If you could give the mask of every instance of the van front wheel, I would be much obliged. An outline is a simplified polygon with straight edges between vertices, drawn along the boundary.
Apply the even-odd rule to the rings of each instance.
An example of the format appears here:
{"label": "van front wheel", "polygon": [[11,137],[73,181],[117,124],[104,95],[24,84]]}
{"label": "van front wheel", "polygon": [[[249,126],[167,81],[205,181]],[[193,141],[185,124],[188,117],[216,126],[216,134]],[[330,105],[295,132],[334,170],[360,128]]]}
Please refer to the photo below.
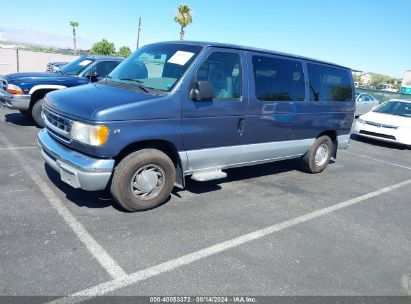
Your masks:
{"label": "van front wheel", "polygon": [[316,139],[314,143],[311,147],[309,151],[302,157],[302,166],[304,170],[310,173],[319,173],[323,171],[327,166],[330,160],[332,153],[333,145],[331,140],[329,136],[324,135]]}
{"label": "van front wheel", "polygon": [[111,192],[115,201],[124,208],[130,211],[140,211],[154,208],[165,202],[169,196],[174,186],[176,174],[174,165],[170,158],[164,153],[158,150],[152,149],[144,149],[132,153],[126,157],[119,163],[115,169],[111,185]]}

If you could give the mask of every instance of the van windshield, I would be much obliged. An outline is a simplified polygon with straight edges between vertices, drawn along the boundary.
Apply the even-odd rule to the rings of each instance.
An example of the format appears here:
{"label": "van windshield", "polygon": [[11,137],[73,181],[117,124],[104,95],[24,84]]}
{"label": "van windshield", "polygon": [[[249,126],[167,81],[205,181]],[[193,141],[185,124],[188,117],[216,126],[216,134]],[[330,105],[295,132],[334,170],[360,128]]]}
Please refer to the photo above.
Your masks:
{"label": "van windshield", "polygon": [[171,43],[169,44],[158,44],[148,45],[141,48],[125,60],[108,75],[108,81],[124,83],[137,86],[147,93],[150,89],[164,91],[168,92],[172,89],[174,85],[181,77],[202,49],[200,46]]}

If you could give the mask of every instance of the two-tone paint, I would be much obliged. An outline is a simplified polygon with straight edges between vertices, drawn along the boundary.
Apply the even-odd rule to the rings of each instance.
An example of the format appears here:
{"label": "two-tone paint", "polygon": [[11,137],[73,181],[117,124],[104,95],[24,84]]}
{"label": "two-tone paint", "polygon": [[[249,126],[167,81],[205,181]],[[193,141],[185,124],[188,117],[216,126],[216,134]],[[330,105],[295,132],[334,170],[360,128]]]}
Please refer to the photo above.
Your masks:
{"label": "two-tone paint", "polygon": [[[352,100],[347,102],[314,102],[310,100],[306,62],[334,66],[335,65],[301,57],[261,50],[223,44],[194,43],[203,47],[202,52],[170,92],[164,95],[158,96],[143,93],[130,87],[104,82],[74,88],[48,94],[44,104],[46,110],[66,118],[91,124],[104,124],[110,128],[109,139],[103,147],[92,147],[73,141],[63,141],[48,128],[39,133],[39,143],[45,153],[55,155],[45,161],[64,164],[64,170],[71,166],[70,157],[84,156],[94,163],[96,159],[113,160],[113,170],[116,163],[129,152],[140,148],[151,147],[160,149],[167,153],[176,164],[177,170],[177,183],[184,186],[184,177],[195,172],[256,164],[291,158],[298,158],[307,152],[317,137],[326,134],[333,140],[335,157],[337,148],[347,148],[355,109],[354,86],[352,85]],[[252,61],[252,54],[262,54],[290,58],[300,61],[304,67],[305,87],[305,100],[285,102],[262,102],[255,97],[254,92]],[[190,92],[196,71],[211,53],[216,51],[233,52],[240,54],[242,65],[242,93],[241,100],[226,100],[193,102],[190,98]],[[63,155],[51,151],[50,145],[58,145],[60,150],[68,150],[73,152]],[[97,188],[93,185],[92,190],[105,187],[109,181],[109,176],[106,182],[101,182]],[[71,172],[82,172],[82,168],[72,165]],[[78,187],[91,189],[87,186],[78,185]]]}

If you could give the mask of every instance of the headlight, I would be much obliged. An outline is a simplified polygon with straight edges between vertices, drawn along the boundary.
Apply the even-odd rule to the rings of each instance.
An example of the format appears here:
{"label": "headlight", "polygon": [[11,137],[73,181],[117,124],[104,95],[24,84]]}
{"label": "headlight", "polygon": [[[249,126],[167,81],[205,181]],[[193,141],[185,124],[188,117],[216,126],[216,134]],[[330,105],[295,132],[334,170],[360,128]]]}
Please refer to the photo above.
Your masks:
{"label": "headlight", "polygon": [[95,146],[101,146],[105,144],[108,138],[109,132],[109,128],[104,125],[90,125],[74,121],[71,128],[71,139],[90,145]]}
{"label": "headlight", "polygon": [[23,94],[23,90],[19,87],[16,85],[12,84],[8,84],[7,88],[7,92],[11,94],[15,94],[19,95]]}
{"label": "headlight", "polygon": [[365,124],[365,120],[364,120],[360,118],[358,118],[357,121],[358,123]]}

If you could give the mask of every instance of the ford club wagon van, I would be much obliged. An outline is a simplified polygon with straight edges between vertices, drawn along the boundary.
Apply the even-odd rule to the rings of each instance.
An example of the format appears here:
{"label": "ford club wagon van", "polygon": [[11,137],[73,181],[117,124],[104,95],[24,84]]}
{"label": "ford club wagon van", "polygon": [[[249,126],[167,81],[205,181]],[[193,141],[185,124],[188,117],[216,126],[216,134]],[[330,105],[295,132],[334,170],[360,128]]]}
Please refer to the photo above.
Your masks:
{"label": "ford club wagon van", "polygon": [[350,69],[333,64],[297,56],[233,45],[201,42],[165,42],[143,46],[115,68],[104,81],[50,93],[46,95],[43,106],[43,116],[47,127],[38,133],[38,140],[45,162],[59,173],[62,180],[73,187],[91,191],[109,188],[115,201],[126,209],[132,211],[145,210],[158,206],[167,200],[174,186],[184,187],[187,175],[197,181],[207,181],[227,177],[226,169],[294,158],[300,159],[303,167],[308,173],[319,173],[325,169],[331,157],[336,158],[338,149],[348,147],[355,108],[354,87]]}

